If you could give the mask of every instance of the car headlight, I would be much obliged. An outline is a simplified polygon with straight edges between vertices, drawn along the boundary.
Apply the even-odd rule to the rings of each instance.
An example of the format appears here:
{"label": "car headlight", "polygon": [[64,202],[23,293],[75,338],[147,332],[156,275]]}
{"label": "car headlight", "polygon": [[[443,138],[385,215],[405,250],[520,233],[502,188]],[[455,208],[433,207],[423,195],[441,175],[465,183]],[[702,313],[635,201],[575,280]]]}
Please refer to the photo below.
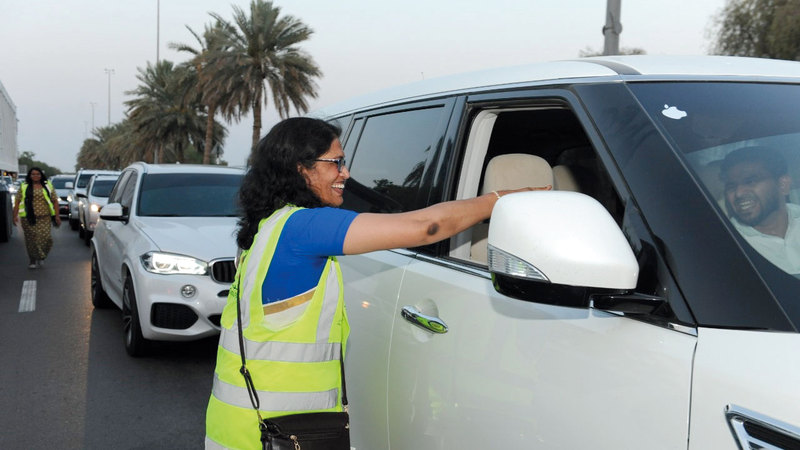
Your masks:
{"label": "car headlight", "polygon": [[92,203],[90,206],[91,213],[92,212],[97,212],[100,210],[100,206],[98,204]]}
{"label": "car headlight", "polygon": [[149,252],[141,256],[142,263],[146,270],[153,273],[162,274],[191,274],[206,275],[208,271],[208,263],[191,257],[159,252]]}
{"label": "car headlight", "polygon": [[67,196],[67,201],[71,203],[73,200],[73,198],[71,194]]}

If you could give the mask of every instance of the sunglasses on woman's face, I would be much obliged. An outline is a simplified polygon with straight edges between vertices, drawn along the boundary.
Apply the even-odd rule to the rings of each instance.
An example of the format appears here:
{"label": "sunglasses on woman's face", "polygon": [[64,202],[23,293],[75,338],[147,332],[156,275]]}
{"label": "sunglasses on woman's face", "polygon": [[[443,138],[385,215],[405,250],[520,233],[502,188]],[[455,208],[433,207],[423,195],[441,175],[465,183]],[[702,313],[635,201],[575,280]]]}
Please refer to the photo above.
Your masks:
{"label": "sunglasses on woman's face", "polygon": [[315,161],[317,161],[335,163],[337,166],[338,171],[341,172],[346,165],[346,161],[345,158],[330,159],[324,158],[315,159]]}

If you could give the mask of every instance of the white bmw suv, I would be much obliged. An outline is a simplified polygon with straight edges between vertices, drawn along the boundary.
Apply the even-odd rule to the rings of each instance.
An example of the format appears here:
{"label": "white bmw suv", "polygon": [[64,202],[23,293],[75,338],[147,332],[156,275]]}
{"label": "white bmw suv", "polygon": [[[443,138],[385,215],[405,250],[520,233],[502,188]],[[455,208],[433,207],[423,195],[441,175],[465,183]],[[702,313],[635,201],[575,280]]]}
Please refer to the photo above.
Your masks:
{"label": "white bmw suv", "polygon": [[113,303],[122,310],[126,351],[132,356],[146,355],[151,340],[194,340],[219,333],[219,320],[235,270],[236,245],[234,235],[237,218],[236,197],[245,169],[213,166],[179,165],[152,165],[139,162],[131,165],[124,170],[109,197],[108,203],[102,210],[92,239],[91,286],[92,303],[96,307],[106,307]]}

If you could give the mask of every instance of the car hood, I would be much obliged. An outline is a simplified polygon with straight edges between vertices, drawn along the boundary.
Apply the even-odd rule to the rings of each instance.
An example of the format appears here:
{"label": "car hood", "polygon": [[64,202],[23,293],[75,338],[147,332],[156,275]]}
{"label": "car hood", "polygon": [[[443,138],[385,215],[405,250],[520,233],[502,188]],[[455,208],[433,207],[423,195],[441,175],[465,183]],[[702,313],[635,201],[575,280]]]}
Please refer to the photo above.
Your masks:
{"label": "car hood", "polygon": [[234,233],[236,227],[237,217],[140,217],[137,224],[144,234],[149,237],[158,249],[164,252],[173,253],[194,257],[208,262],[215,259],[235,257],[237,250]]}

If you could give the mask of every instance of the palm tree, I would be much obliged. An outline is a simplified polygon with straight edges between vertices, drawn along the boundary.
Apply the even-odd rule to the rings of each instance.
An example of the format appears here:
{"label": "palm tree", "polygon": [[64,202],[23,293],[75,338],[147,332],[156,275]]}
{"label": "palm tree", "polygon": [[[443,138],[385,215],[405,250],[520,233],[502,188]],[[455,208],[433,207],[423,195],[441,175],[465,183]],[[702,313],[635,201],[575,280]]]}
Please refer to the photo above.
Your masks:
{"label": "palm tree", "polygon": [[214,54],[211,62],[214,67],[214,89],[231,94],[230,103],[243,115],[253,110],[252,149],[260,138],[261,122],[261,105],[268,103],[265,82],[272,95],[273,104],[282,118],[288,117],[292,106],[298,113],[308,111],[307,97],[317,97],[317,88],[314,78],[321,76],[321,72],[312,58],[299,48],[298,44],[308,39],[313,31],[299,20],[290,15],[280,16],[280,8],[262,0],[251,0],[249,17],[240,7],[234,6],[233,22],[228,22],[216,13],[210,13],[218,22],[226,39],[228,50]]}
{"label": "palm tree", "polygon": [[191,145],[200,143],[204,140],[206,118],[201,106],[189,93],[196,85],[198,80],[180,66],[175,67],[170,61],[162,60],[154,65],[148,64],[145,69],[140,68],[137,77],[141,83],[136,89],[125,93],[136,97],[124,103],[128,106],[128,116],[147,151],[154,153],[153,162],[177,161],[184,162],[184,150]]}
{"label": "palm tree", "polygon": [[202,164],[210,164],[212,150],[217,142],[214,138],[215,134],[215,128],[219,128],[214,119],[217,112],[221,112],[223,116],[229,123],[233,120],[240,120],[239,110],[231,102],[231,95],[226,91],[214,88],[213,82],[214,78],[214,67],[208,62],[216,54],[226,51],[225,37],[221,32],[220,24],[218,23],[214,26],[206,25],[202,37],[191,28],[186,26],[199,45],[197,49],[186,44],[178,43],[169,43],[170,48],[190,53],[195,56],[188,62],[190,68],[195,71],[197,78],[197,93],[200,97],[200,101],[205,105],[207,117],[205,133],[203,157]]}

